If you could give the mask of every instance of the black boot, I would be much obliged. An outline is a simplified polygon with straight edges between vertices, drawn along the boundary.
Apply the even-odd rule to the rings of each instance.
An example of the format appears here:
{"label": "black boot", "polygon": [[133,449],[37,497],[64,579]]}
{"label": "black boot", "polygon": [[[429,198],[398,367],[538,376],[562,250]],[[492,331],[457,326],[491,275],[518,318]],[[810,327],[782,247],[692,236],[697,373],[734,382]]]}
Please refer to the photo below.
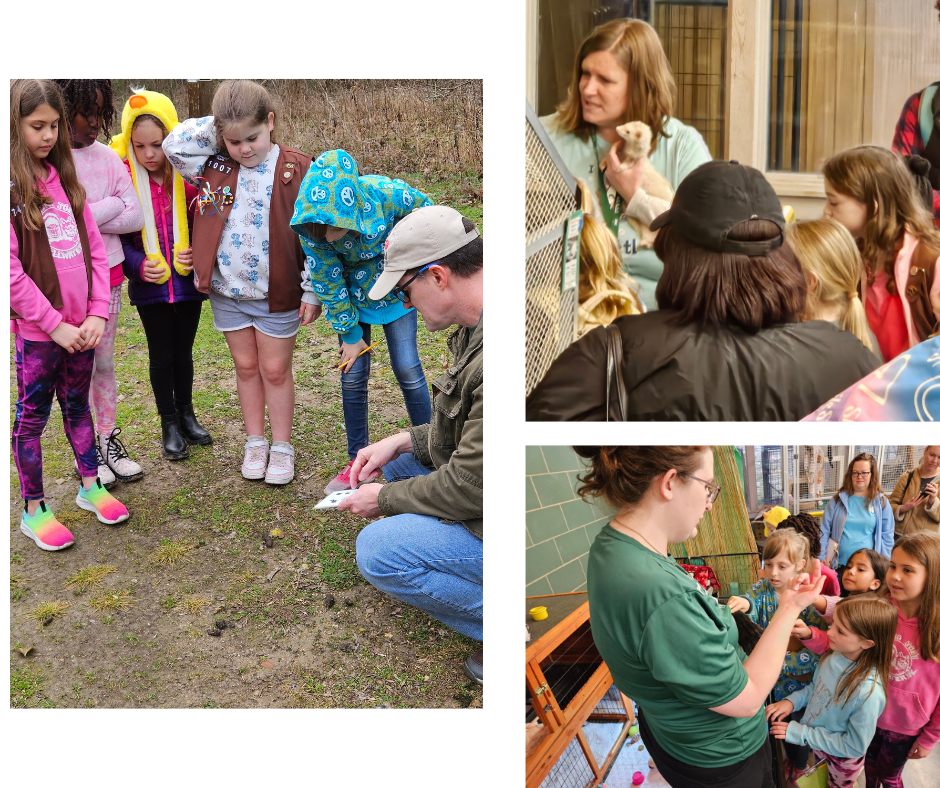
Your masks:
{"label": "black boot", "polygon": [[211,436],[198,422],[194,413],[192,404],[185,406],[178,406],[180,428],[185,439],[189,444],[202,445],[210,445],[213,441]]}
{"label": "black boot", "polygon": [[189,456],[188,447],[180,427],[180,416],[177,412],[169,416],[161,415],[163,451],[164,457],[173,460],[183,459]]}

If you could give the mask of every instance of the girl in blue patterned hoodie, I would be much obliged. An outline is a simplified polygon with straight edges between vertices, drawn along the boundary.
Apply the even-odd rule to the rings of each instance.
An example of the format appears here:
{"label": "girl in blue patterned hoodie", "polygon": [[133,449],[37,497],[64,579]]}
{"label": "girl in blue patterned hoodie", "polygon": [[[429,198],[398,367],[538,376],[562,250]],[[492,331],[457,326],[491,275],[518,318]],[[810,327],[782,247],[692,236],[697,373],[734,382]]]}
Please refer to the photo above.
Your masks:
{"label": "girl in blue patterned hoodie", "polygon": [[431,411],[429,392],[417,350],[417,312],[404,308],[404,300],[392,293],[380,301],[371,301],[367,294],[384,269],[384,245],[394,223],[417,208],[433,204],[429,197],[400,180],[376,175],[360,176],[356,161],[345,150],[331,150],[316,159],[302,182],[291,222],[292,229],[300,235],[314,291],[322,303],[325,316],[338,336],[343,373],[341,377],[349,463],[326,487],[326,493],[350,488],[349,472],[358,451],[368,445],[368,389],[370,354],[358,355],[370,345],[372,325],[383,325],[393,371],[403,392],[407,412],[413,426],[430,423]]}

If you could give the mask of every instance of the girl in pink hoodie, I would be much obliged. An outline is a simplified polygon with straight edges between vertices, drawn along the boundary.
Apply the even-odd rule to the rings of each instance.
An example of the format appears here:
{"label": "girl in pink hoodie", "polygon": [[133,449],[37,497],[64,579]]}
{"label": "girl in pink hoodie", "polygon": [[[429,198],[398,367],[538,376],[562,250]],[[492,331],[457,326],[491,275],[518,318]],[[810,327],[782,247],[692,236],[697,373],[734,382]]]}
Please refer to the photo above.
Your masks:
{"label": "girl in pink hoodie", "polygon": [[875,736],[868,749],[865,761],[866,785],[902,788],[901,772],[907,760],[927,757],[940,738],[940,535],[932,532],[921,532],[900,538],[893,550],[884,593],[899,612],[885,709],[878,721]]}
{"label": "girl in pink hoodie", "polygon": [[97,476],[95,438],[88,398],[95,349],[101,341],[109,314],[108,261],[102,240],[78,179],[65,132],[67,125],[62,95],[52,80],[11,80],[11,184],[10,273],[11,329],[15,336],[15,358],[18,392],[12,438],[12,448],[25,505],[19,528],[43,550],[59,550],[74,544],[74,537],[55,517],[44,501],[40,439],[51,410],[53,395],[59,400],[67,437],[73,449],[82,479],[75,502],[79,507],[94,512],[101,523],[117,524],[129,518],[127,509],[105,490]]}

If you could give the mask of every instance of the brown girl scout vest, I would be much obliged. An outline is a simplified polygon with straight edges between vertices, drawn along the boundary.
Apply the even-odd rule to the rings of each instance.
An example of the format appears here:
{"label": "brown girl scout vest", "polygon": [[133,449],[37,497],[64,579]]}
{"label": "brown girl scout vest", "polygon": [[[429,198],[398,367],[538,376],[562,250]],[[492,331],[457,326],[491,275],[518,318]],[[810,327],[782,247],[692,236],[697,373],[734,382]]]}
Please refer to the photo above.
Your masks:
{"label": "brown girl scout vest", "polygon": [[[299,309],[302,295],[301,276],[305,260],[299,237],[291,228],[290,224],[301,183],[313,158],[299,150],[281,145],[275,168],[275,178],[270,207],[268,230],[269,236],[269,263],[268,294],[269,310],[273,313]],[[208,293],[225,222],[231,211],[231,202],[224,204],[217,198],[216,203],[220,210],[209,207],[201,214],[197,209],[193,227],[193,263],[200,292]],[[209,188],[219,195],[226,186],[235,198],[238,182],[239,166],[225,154],[218,154],[207,160],[202,176],[209,182]]]}
{"label": "brown girl scout vest", "polygon": [[[10,205],[11,221],[17,238],[18,254],[23,270],[34,282],[55,310],[61,310],[63,305],[58,276],[49,241],[45,224],[38,230],[32,230],[26,227],[23,215],[23,206],[16,191],[11,187]],[[93,269],[88,236],[83,213],[72,211],[79,233],[87,276],[89,299],[91,294]],[[11,307],[10,314],[12,319],[22,319]]]}

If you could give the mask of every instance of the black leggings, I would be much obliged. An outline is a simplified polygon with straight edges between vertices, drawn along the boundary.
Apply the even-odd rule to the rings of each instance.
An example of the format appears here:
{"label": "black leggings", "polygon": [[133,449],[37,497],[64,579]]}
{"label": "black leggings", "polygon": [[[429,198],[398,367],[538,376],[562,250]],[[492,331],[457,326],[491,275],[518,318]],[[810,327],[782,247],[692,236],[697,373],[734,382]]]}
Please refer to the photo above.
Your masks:
{"label": "black leggings", "polygon": [[194,371],[192,350],[201,315],[202,301],[188,300],[183,302],[141,305],[137,307],[148,341],[150,379],[156,402],[158,414],[167,416],[172,415],[180,408],[191,406]]}
{"label": "black leggings", "polygon": [[771,746],[769,739],[754,754],[739,762],[724,767],[708,768],[690,765],[676,759],[666,753],[654,738],[644,720],[643,713],[639,710],[638,717],[641,737],[658,769],[672,788],[773,788],[774,784],[772,773]]}

